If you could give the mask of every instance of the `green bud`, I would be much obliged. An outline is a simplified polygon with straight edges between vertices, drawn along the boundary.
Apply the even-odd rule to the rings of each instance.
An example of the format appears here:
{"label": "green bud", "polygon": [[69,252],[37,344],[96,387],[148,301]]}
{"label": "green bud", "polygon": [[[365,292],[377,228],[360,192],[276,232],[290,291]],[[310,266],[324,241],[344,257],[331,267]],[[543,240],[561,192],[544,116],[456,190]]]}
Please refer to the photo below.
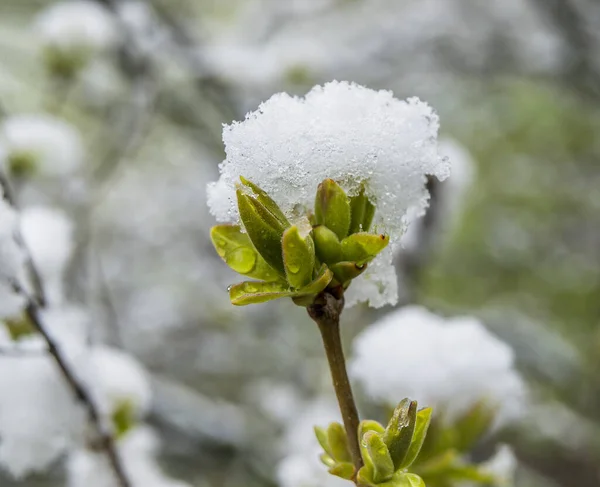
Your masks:
{"label": "green bud", "polygon": [[353,279],[357,277],[365,271],[367,267],[367,264],[359,265],[353,262],[340,262],[330,266],[336,280],[341,283],[345,287]]}
{"label": "green bud", "polygon": [[302,238],[296,226],[293,226],[284,231],[282,241],[283,257],[284,265],[288,282],[292,288],[299,289],[309,284],[312,280],[315,261],[315,251],[312,239],[309,234],[306,238]]}
{"label": "green bud", "polygon": [[16,178],[24,178],[35,174],[37,167],[35,154],[24,151],[17,151],[10,153],[7,159],[7,165],[9,173]]}
{"label": "green bud", "polygon": [[270,266],[266,262],[253,246],[248,235],[241,232],[240,226],[234,225],[217,225],[212,228],[210,234],[212,242],[218,254],[229,266],[234,271],[251,278],[263,280],[267,282],[281,280],[282,277]]}
{"label": "green bud", "polygon": [[359,437],[362,438],[366,432],[370,431],[374,431],[381,434],[384,433],[385,429],[379,422],[372,420],[362,420],[359,424]]}
{"label": "green bud", "polygon": [[350,453],[347,434],[343,426],[339,423],[334,422],[329,425],[327,432],[328,444],[331,450],[333,458],[338,462],[352,462],[352,458]]}
{"label": "green bud", "polygon": [[327,453],[323,453],[319,457],[322,463],[326,466],[330,468],[334,467],[336,464],[335,460],[329,455]]}
{"label": "green bud", "polygon": [[361,232],[346,237],[341,243],[342,247],[342,257],[344,261],[350,261],[355,262],[360,265],[367,263],[380,253],[389,244],[389,236],[382,234],[378,235]]}
{"label": "green bud", "polygon": [[329,443],[327,431],[324,427],[315,426],[314,429],[315,435],[320,445],[323,449],[330,457],[334,456],[329,446]]}
{"label": "green bud", "polygon": [[256,197],[246,194],[239,189],[236,191],[239,213],[245,229],[252,243],[255,248],[269,265],[285,276],[283,260],[281,239],[287,226],[283,223],[262,203]]}
{"label": "green bud", "polygon": [[398,481],[396,484],[397,487],[426,487],[426,485],[422,478],[415,474],[411,473],[404,473],[398,477]]}
{"label": "green bud", "polygon": [[376,209],[375,205],[373,205],[365,194],[364,187],[361,187],[360,193],[356,196],[350,198],[351,214],[351,222],[349,230],[349,234],[368,231],[371,225]]}
{"label": "green bud", "polygon": [[275,201],[263,190],[258,186],[253,183],[242,176],[240,176],[240,180],[242,184],[250,188],[254,192],[256,199],[260,202],[281,222],[283,226],[287,228],[290,224],[287,218],[281,210]]}
{"label": "green bud", "polygon": [[383,440],[388,448],[396,470],[400,469],[409,450],[415,429],[417,413],[417,402],[404,398],[395,409],[383,435]]}
{"label": "green bud", "polygon": [[340,462],[331,467],[328,471],[331,474],[347,480],[352,480],[355,472],[355,468],[353,464],[348,462]]}
{"label": "green bud", "polygon": [[365,457],[365,465],[369,465],[371,472],[371,478],[374,483],[381,483],[390,479],[394,473],[394,464],[390,455],[388,448],[379,434],[373,431],[368,431],[363,437],[361,441],[367,453],[368,461]]}
{"label": "green bud", "polygon": [[120,438],[135,426],[135,413],[133,404],[128,400],[120,402],[112,414],[112,421],[117,439]]}
{"label": "green bud", "polygon": [[308,306],[314,302],[314,298],[326,288],[333,279],[333,274],[329,268],[324,264],[323,264],[314,280],[308,285],[293,292],[292,296],[295,304],[302,306]]}
{"label": "green bud", "polygon": [[313,228],[313,235],[316,254],[320,261],[324,262],[329,265],[340,261],[342,256],[342,250],[341,243],[335,232],[334,232],[324,225],[318,225]]}
{"label": "green bud", "polygon": [[252,304],[257,304],[284,297],[290,297],[295,294],[288,289],[287,284],[279,282],[270,282],[248,281],[234,285],[229,288],[230,299],[231,303],[237,306],[242,306]]}
{"label": "green bud", "polygon": [[432,415],[432,408],[424,408],[417,412],[415,428],[410,446],[400,466],[401,469],[410,467],[417,458],[420,452],[426,437]]}
{"label": "green bud", "polygon": [[315,204],[315,210],[314,215],[316,224],[320,225],[324,225],[334,232],[340,240],[347,236],[351,219],[349,199],[343,189],[332,179],[326,179],[318,186]]}

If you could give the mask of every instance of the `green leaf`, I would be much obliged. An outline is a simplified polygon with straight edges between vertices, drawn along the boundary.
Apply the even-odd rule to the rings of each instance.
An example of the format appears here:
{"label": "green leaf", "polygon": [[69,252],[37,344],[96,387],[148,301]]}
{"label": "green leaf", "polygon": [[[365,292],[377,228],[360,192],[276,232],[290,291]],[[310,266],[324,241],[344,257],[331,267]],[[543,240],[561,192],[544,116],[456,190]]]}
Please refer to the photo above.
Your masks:
{"label": "green leaf", "polygon": [[318,294],[324,290],[333,278],[333,274],[331,270],[324,264],[323,264],[314,280],[306,286],[302,288],[297,290],[295,294],[298,296],[303,295],[307,295]]}
{"label": "green leaf", "polygon": [[330,468],[334,467],[336,465],[336,461],[329,455],[326,453],[324,453],[320,455],[320,459],[323,464]]}
{"label": "green leaf", "polygon": [[367,431],[362,438],[362,442],[368,454],[369,462],[372,473],[371,477],[373,481],[378,484],[391,479],[394,473],[394,464],[390,455],[388,448],[381,437],[381,435],[373,431]]}
{"label": "green leaf", "polygon": [[328,444],[331,450],[331,456],[338,462],[352,462],[352,458],[350,453],[347,434],[343,426],[338,423],[334,422],[329,425],[327,432],[327,436]]}
{"label": "green leaf", "polygon": [[349,230],[349,234],[368,231],[375,213],[376,207],[368,199],[364,192],[364,187],[362,187],[358,195],[350,198],[351,214],[351,222]]}
{"label": "green leaf", "polygon": [[362,438],[366,432],[370,431],[374,431],[381,434],[384,433],[385,429],[379,422],[372,420],[362,420],[359,424],[359,438]]}
{"label": "green leaf", "polygon": [[325,428],[318,426],[314,426],[315,435],[320,445],[323,449],[329,456],[333,457],[333,454],[329,446],[329,443],[327,435],[327,431]]}
{"label": "green leaf", "polygon": [[334,232],[340,240],[347,236],[351,220],[350,202],[344,190],[332,179],[326,179],[318,186],[315,204],[315,220],[318,225],[324,225]]}
{"label": "green leaf", "polygon": [[403,473],[398,479],[397,487],[426,487],[426,485],[422,478],[415,474],[411,473]]}
{"label": "green leaf", "polygon": [[400,469],[409,450],[415,429],[417,413],[417,402],[404,398],[395,409],[392,417],[389,422],[383,435],[383,440],[388,448],[396,470]]}
{"label": "green leaf", "polygon": [[328,471],[331,474],[347,480],[352,480],[355,472],[355,466],[351,463],[345,462],[341,462],[331,467]]}
{"label": "green leaf", "polygon": [[263,190],[258,186],[253,183],[242,176],[240,176],[240,180],[242,184],[248,187],[253,191],[256,196],[256,199],[264,205],[281,223],[284,227],[288,227],[290,224],[286,216],[281,210],[275,201]]}
{"label": "green leaf", "polygon": [[112,413],[112,421],[117,439],[120,438],[126,434],[135,424],[135,410],[133,404],[128,400],[120,402]]}
{"label": "green leaf", "polygon": [[253,246],[248,235],[241,232],[240,226],[228,224],[230,225],[218,225],[213,227],[210,232],[211,240],[218,254],[229,266],[234,271],[251,278],[267,281],[274,281],[281,280],[282,276],[270,266],[266,262]]}
{"label": "green leaf", "polygon": [[357,277],[365,271],[367,267],[367,264],[359,265],[353,262],[340,262],[330,266],[336,280],[345,286],[348,283],[353,279]]}
{"label": "green leaf", "polygon": [[315,252],[313,243],[310,235],[303,239],[295,225],[285,230],[283,235],[282,242],[283,259],[288,283],[291,287],[296,289],[301,288],[309,284],[312,280],[315,261]]}
{"label": "green leaf", "polygon": [[242,306],[261,303],[280,298],[293,296],[294,292],[289,289],[286,284],[278,282],[270,282],[246,281],[229,287],[230,300],[233,305]]}
{"label": "green leaf", "polygon": [[281,240],[284,232],[287,227],[255,197],[247,194],[238,189],[236,192],[239,212],[246,231],[254,247],[269,265],[284,275],[285,275],[283,260]]}
{"label": "green leaf", "polygon": [[316,254],[320,261],[328,264],[329,265],[340,261],[342,256],[342,250],[341,243],[335,232],[334,232],[324,225],[318,225],[313,228],[313,235]]}
{"label": "green leaf", "polygon": [[379,235],[360,232],[351,235],[342,240],[342,260],[347,261],[355,262],[359,265],[367,263],[383,250],[389,244],[389,236],[381,234]]}
{"label": "green leaf", "polygon": [[465,413],[454,422],[454,426],[458,437],[455,446],[459,451],[465,452],[471,450],[474,445],[488,432],[494,420],[497,410],[484,400],[479,401]]}
{"label": "green leaf", "polygon": [[400,466],[401,469],[409,467],[415,461],[419,454],[424,443],[431,420],[432,412],[432,408],[424,408],[417,412],[416,421],[411,443],[405,457]]}

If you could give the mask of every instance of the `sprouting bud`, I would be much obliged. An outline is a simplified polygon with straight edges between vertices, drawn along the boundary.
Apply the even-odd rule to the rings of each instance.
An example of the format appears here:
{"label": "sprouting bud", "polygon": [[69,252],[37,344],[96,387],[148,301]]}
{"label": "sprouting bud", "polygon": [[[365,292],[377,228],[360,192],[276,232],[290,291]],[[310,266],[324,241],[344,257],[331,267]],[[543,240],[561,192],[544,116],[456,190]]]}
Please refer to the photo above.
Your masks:
{"label": "sprouting bud", "polygon": [[354,262],[347,262],[339,262],[330,266],[336,280],[345,288],[355,278],[362,274],[367,267],[367,265],[365,264],[360,265]]}
{"label": "sprouting bud", "polygon": [[362,232],[350,235],[341,241],[342,251],[342,260],[355,262],[360,265],[367,263],[379,254],[389,244],[389,236],[381,234],[379,235]]}
{"label": "sprouting bud", "polygon": [[310,234],[303,238],[300,234],[297,226],[292,226],[283,232],[282,243],[282,249],[284,265],[288,283],[292,288],[299,289],[309,284],[312,279],[315,260],[315,248]]}
{"label": "sprouting bud", "polygon": [[314,216],[316,225],[324,225],[335,233],[340,240],[347,236],[351,220],[350,203],[349,199],[344,191],[336,182],[331,179],[325,179],[318,187],[315,201]]}
{"label": "sprouting bud", "polygon": [[400,468],[411,444],[416,423],[417,409],[417,402],[404,399],[395,409],[391,419],[383,435],[383,440],[387,446],[396,469]]}
{"label": "sprouting bud", "polygon": [[353,478],[355,471],[350,452],[347,435],[343,426],[338,423],[331,423],[327,429],[316,426],[314,429],[316,436],[324,452],[320,457],[321,461],[329,468],[329,473],[336,476],[349,480]]}
{"label": "sprouting bud", "polygon": [[329,265],[339,262],[342,258],[342,249],[340,240],[334,232],[324,225],[318,225],[313,228],[313,235],[317,257],[323,262]]}
{"label": "sprouting bud", "polygon": [[371,470],[371,478],[374,483],[380,483],[390,480],[395,471],[393,462],[388,448],[380,435],[373,431],[369,431],[362,437],[362,443],[365,453],[365,465],[369,466]]}
{"label": "sprouting bud", "polygon": [[368,231],[371,225],[375,212],[375,205],[373,205],[365,194],[364,187],[361,187],[359,194],[350,198],[351,216],[351,222],[349,230],[349,234]]}
{"label": "sprouting bud", "polygon": [[282,242],[283,233],[286,228],[285,224],[256,197],[249,195],[238,189],[237,192],[237,199],[240,218],[248,235],[254,246],[268,264],[279,272],[284,273],[284,268],[282,250]]}

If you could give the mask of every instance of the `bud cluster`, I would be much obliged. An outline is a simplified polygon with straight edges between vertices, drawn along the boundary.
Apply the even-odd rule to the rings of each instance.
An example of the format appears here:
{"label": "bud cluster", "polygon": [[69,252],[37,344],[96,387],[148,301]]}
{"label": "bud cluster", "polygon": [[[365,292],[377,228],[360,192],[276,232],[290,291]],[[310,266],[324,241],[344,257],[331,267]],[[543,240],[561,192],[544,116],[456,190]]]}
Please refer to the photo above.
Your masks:
{"label": "bud cluster", "polygon": [[214,226],[211,231],[211,239],[220,257],[235,271],[257,281],[245,281],[229,288],[231,302],[235,305],[244,305],[263,302],[283,297],[291,297],[299,306],[310,306],[321,292],[327,289],[337,296],[341,295],[355,277],[363,273],[369,262],[389,244],[389,236],[369,232],[376,208],[363,191],[351,198],[333,179],[327,179],[319,184],[315,200],[314,213],[306,216],[305,223],[292,224],[271,197],[255,184],[242,177],[236,191],[238,211],[245,231],[239,226],[230,224]]}
{"label": "bud cluster", "polygon": [[417,412],[417,402],[404,399],[396,408],[386,428],[376,421],[365,420],[360,423],[358,434],[360,439],[361,454],[364,464],[357,473],[351,459],[346,432],[340,423],[331,423],[327,429],[316,427],[315,432],[319,442],[325,452],[321,456],[322,462],[329,467],[329,473],[348,480],[356,479],[357,485],[373,487],[421,487],[425,485],[422,479],[416,474],[406,472],[418,456],[425,439],[431,418],[431,408],[424,408]]}

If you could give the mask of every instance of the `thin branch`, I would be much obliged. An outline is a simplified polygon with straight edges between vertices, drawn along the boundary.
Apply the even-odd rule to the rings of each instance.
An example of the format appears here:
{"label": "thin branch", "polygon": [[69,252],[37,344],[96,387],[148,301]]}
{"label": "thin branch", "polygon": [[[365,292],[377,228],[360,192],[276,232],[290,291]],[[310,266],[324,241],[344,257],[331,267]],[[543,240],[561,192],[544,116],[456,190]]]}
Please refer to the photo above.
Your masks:
{"label": "thin branch", "polygon": [[26,309],[26,313],[37,332],[42,336],[48,347],[48,351],[58,366],[61,373],[78,400],[86,407],[90,421],[94,427],[98,436],[100,447],[105,451],[118,483],[122,487],[131,487],[131,483],[128,479],[121,461],[118,454],[112,433],[106,428],[101,415],[93,399],[83,384],[71,369],[67,361],[61,353],[59,346],[45,328],[41,316],[40,308],[36,302],[29,300]]}
{"label": "thin branch", "polygon": [[307,308],[309,315],[317,324],[320,330],[331,373],[333,384],[342,416],[349,443],[350,451],[355,468],[355,476],[363,465],[358,435],[359,418],[346,368],[346,364],[340,334],[340,317],[344,304],[343,295],[339,297],[334,296],[328,292],[324,292],[313,304]]}

